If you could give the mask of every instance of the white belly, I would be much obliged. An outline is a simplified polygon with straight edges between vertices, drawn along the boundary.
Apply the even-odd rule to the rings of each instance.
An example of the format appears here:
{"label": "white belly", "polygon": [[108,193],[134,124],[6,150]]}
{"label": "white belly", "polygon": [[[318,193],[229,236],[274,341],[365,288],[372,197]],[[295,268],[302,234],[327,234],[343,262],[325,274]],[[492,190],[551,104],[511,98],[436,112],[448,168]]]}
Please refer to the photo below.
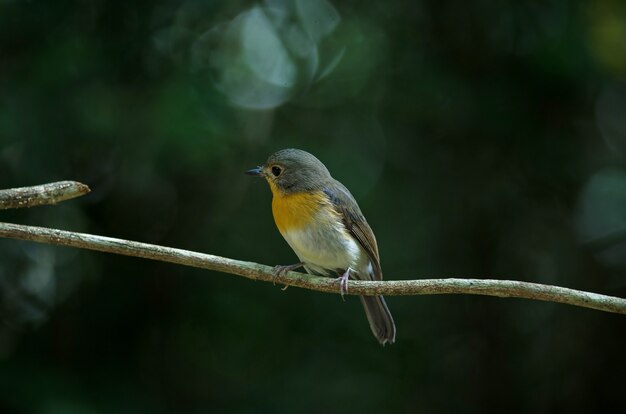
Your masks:
{"label": "white belly", "polygon": [[302,229],[286,231],[282,235],[308,270],[317,273],[328,276],[337,276],[339,272],[343,272],[349,267],[357,271],[360,265],[367,257],[360,245],[353,238],[348,236],[346,229],[342,226],[319,228],[308,226]]}

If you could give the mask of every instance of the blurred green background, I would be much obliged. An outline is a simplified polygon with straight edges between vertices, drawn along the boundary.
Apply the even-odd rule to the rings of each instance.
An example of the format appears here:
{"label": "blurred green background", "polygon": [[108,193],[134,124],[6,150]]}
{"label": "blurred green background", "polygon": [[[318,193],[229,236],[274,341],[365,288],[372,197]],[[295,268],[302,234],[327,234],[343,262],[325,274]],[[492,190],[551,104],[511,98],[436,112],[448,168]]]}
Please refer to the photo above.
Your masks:
{"label": "blurred green background", "polygon": [[[622,1],[476,1],[432,0],[371,2],[314,0],[206,1],[0,0],[0,187],[9,188],[72,178],[93,188],[88,196],[55,206],[2,212],[2,221],[45,226],[155,243],[273,265],[293,263],[296,258],[274,227],[267,184],[242,174],[279,148],[294,147],[314,152],[353,193],[377,235],[385,278],[483,277],[534,281],[626,297],[626,4]],[[0,413],[134,413],[453,412],[593,412],[626,410],[626,320],[623,316],[535,301],[463,296],[391,297],[387,299],[398,326],[397,344],[381,348],[371,335],[358,300],[255,282],[228,275],[114,255],[0,239]]]}

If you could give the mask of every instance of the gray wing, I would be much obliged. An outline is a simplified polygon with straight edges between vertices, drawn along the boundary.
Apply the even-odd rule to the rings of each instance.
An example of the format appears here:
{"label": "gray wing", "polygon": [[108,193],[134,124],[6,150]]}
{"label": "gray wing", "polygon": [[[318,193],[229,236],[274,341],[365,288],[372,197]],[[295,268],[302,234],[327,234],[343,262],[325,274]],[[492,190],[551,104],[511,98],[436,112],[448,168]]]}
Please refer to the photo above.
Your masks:
{"label": "gray wing", "polygon": [[332,188],[328,187],[323,190],[341,217],[346,228],[355,238],[363,248],[367,254],[372,265],[374,280],[382,280],[382,274],[378,249],[375,236],[352,195],[343,184],[335,180]]}

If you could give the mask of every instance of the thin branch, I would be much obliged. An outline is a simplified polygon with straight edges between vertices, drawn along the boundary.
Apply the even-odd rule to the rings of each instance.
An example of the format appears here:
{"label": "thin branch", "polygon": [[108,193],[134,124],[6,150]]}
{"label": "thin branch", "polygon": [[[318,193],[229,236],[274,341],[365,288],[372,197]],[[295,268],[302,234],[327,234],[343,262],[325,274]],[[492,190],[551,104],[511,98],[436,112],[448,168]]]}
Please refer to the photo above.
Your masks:
{"label": "thin branch", "polygon": [[8,189],[0,191],[0,209],[7,209],[26,208],[36,206],[53,204],[81,196],[90,192],[89,187],[81,183],[73,181],[61,181],[37,186]]}
{"label": "thin branch", "polygon": [[[277,283],[329,293],[339,293],[339,284],[333,279],[292,272],[275,277],[274,268],[256,263],[235,260],[207,254],[126,240],[53,229],[5,223],[0,223],[0,237],[10,238],[80,248],[155,260],[238,275],[251,279]],[[522,298],[567,304],[615,313],[626,314],[626,299],[548,285],[509,280],[465,279],[444,279],[399,280],[391,281],[350,281],[348,294],[357,295],[417,295],[440,294],[466,294]]]}

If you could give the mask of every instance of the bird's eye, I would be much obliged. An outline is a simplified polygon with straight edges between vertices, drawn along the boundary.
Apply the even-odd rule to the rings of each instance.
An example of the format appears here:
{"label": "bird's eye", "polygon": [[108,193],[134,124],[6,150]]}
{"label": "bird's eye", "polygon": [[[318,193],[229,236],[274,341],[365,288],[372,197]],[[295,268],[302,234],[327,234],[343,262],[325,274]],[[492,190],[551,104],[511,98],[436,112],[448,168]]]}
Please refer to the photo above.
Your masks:
{"label": "bird's eye", "polygon": [[271,169],[272,174],[276,177],[277,177],[282,173],[282,169],[281,168],[277,166],[273,166]]}

